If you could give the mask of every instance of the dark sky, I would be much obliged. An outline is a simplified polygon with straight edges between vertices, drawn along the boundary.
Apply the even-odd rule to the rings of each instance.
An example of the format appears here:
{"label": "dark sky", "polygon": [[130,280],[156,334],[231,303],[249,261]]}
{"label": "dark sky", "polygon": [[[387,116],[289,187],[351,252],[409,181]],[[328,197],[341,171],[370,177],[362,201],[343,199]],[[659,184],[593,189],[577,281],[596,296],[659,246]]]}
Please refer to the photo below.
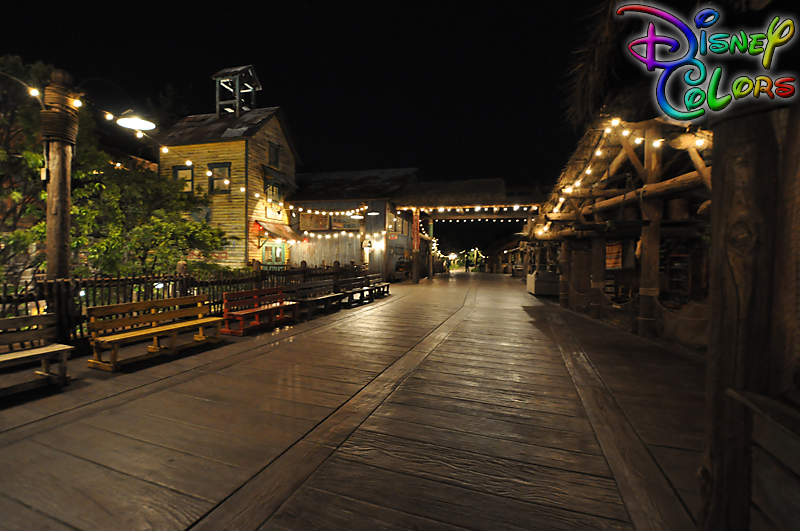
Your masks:
{"label": "dark sky", "polygon": [[213,112],[214,86],[210,76],[224,67],[253,64],[264,88],[257,100],[258,106],[283,106],[307,171],[326,171],[417,166],[424,181],[503,177],[510,185],[551,184],[574,147],[577,135],[565,121],[565,94],[571,55],[583,38],[594,2],[573,2],[559,11],[541,2],[505,0],[501,2],[431,0],[427,2],[216,2],[209,9],[196,2],[136,4],[135,9],[117,7],[120,3],[109,3],[103,12],[68,3],[26,14],[23,7],[15,15],[22,25],[3,20],[5,52],[20,55],[27,62],[42,60],[69,71],[93,100],[116,102],[119,111],[132,106],[144,107],[145,97],[154,97],[170,83],[185,97],[190,114]]}
{"label": "dark sky", "polygon": [[[585,0],[546,3],[531,0],[394,2],[312,1],[217,2],[206,8],[199,2],[146,4],[108,3],[103,11],[64,2],[59,8],[31,3],[2,22],[4,53],[19,54],[26,62],[43,61],[70,72],[89,99],[117,113],[129,108],[146,111],[145,98],[155,98],[169,83],[179,91],[191,115],[214,112],[214,85],[210,75],[226,67],[253,64],[264,89],[258,95],[257,106],[282,106],[303,163],[302,171],[318,172],[418,166],[420,178],[425,181],[502,178],[511,186],[550,188],[574,149],[578,136],[566,120],[568,74],[576,49],[582,44],[598,3]],[[454,247],[486,246],[522,228],[498,224],[482,229],[477,226],[469,231],[442,229]]]}

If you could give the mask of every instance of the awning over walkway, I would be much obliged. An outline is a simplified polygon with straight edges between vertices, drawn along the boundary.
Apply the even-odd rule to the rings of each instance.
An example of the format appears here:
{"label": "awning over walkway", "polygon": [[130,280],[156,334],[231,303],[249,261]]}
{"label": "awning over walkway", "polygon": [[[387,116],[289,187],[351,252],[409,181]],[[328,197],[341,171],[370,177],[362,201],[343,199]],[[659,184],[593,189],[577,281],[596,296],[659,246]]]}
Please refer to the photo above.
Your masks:
{"label": "awning over walkway", "polygon": [[[281,238],[287,240],[301,240],[300,236],[293,231],[290,226],[278,223],[264,222],[256,220],[255,222],[259,227],[260,229],[269,233],[270,237],[277,238]],[[266,239],[259,238],[259,248],[266,242]]]}

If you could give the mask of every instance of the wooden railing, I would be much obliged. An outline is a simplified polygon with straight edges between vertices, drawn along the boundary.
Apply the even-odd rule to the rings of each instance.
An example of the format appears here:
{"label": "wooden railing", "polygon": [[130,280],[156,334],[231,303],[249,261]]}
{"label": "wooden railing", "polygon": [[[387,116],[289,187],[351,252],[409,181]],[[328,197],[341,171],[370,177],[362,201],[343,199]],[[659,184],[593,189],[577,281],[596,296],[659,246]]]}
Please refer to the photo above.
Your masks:
{"label": "wooden railing", "polygon": [[64,343],[80,341],[88,337],[85,323],[84,308],[89,307],[140,301],[155,300],[188,295],[208,294],[212,314],[222,315],[223,293],[246,290],[285,286],[290,298],[297,284],[314,280],[337,280],[365,274],[365,268],[357,266],[337,268],[275,268],[253,272],[224,272],[203,276],[183,274],[131,277],[93,276],[95,277],[46,280],[37,275],[31,280],[25,282],[5,283],[0,288],[0,318],[45,313],[55,313],[58,317],[58,342]]}

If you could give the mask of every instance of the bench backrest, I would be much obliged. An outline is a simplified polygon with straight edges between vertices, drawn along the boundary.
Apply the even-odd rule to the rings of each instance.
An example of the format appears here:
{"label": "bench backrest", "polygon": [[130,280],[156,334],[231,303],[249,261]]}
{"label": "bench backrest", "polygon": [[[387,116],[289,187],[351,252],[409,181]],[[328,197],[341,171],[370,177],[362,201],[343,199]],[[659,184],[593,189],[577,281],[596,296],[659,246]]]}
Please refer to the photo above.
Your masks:
{"label": "bench backrest", "polygon": [[147,326],[155,326],[163,322],[193,316],[202,317],[210,311],[208,304],[209,295],[204,294],[200,295],[138,302],[91,307],[85,308],[85,313],[89,320],[88,329],[95,338],[99,333],[122,329],[139,328]]}
{"label": "bench backrest", "polygon": [[24,348],[29,348],[35,346],[42,346],[56,340],[56,314],[38,314],[40,315],[13,317],[0,319],[0,346],[5,346],[9,350]]}
{"label": "bench backrest", "polygon": [[320,281],[316,281],[298,284],[295,292],[297,299],[312,297],[333,293],[334,289],[333,280],[322,280]]}
{"label": "bench backrest", "polygon": [[341,291],[342,290],[349,290],[369,286],[369,281],[364,277],[353,277],[355,278],[340,279],[338,282],[337,289]]}
{"label": "bench backrest", "polygon": [[232,311],[255,308],[271,304],[283,304],[285,300],[285,287],[281,287],[258,289],[236,292],[223,292],[223,311]]}
{"label": "bench backrest", "polygon": [[382,276],[379,272],[375,274],[371,274],[367,276],[367,278],[370,284],[371,285],[372,285],[384,282]]}

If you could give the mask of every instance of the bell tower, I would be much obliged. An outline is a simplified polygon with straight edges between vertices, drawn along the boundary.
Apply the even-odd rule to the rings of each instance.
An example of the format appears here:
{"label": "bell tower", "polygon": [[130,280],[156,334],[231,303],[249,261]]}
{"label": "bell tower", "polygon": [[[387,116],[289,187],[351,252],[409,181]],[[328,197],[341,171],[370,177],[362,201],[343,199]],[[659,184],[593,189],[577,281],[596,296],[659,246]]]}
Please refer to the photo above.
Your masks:
{"label": "bell tower", "polygon": [[238,117],[243,113],[255,108],[255,92],[262,90],[262,88],[252,65],[222,69],[211,77],[215,80],[216,90],[216,114],[218,118],[226,114],[234,114]]}

